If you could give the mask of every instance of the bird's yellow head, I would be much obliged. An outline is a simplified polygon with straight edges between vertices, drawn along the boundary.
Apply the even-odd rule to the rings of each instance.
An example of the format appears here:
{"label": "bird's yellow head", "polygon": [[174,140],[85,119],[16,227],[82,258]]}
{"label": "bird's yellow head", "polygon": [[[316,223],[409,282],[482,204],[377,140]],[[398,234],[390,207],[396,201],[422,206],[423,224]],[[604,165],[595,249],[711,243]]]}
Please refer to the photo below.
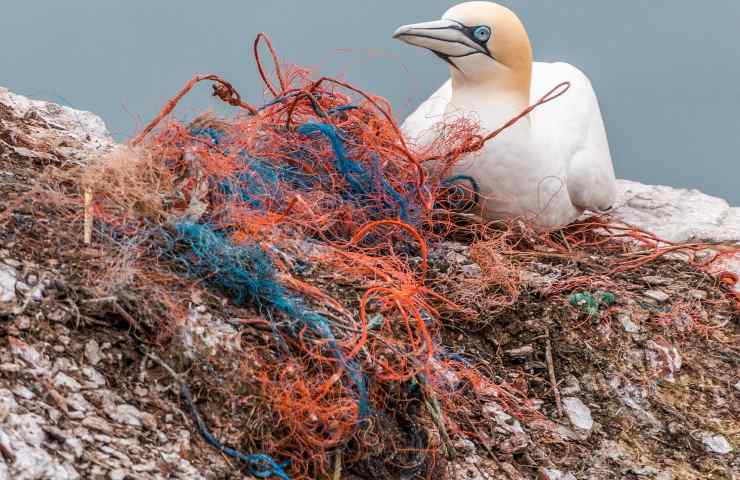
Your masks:
{"label": "bird's yellow head", "polygon": [[494,83],[504,87],[508,86],[518,90],[524,89],[528,92],[531,79],[532,59],[532,50],[528,35],[521,21],[511,10],[496,3],[484,1],[474,1],[460,4],[447,11],[441,20],[402,26],[394,33],[394,37],[409,44],[429,49],[449,64],[454,78],[458,77],[466,82],[483,83]]}

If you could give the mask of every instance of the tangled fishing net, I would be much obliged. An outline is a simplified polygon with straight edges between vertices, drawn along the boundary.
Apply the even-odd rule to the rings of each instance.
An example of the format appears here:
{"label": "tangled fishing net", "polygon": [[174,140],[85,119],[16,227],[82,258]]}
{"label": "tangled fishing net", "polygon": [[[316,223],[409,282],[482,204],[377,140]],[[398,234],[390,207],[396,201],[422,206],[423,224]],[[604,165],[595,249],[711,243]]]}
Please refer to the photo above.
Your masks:
{"label": "tangled fishing net", "polygon": [[[243,454],[220,444],[197,419],[206,441],[244,462],[249,473],[260,478],[315,478],[332,473],[336,463],[372,470],[373,458],[387,465],[377,475],[399,474],[405,478],[434,478],[444,461],[456,455],[450,437],[461,434],[480,439],[483,420],[476,405],[494,401],[517,418],[539,416],[521,385],[497,377],[486,365],[443,346],[441,321],[475,325],[475,313],[467,307],[472,297],[484,298],[487,310],[515,304],[521,288],[518,264],[528,255],[575,256],[590,249],[612,252],[617,261],[594,276],[571,278],[551,286],[547,295],[566,295],[597,286],[605,291],[617,288],[608,275],[636,268],[671,252],[699,252],[705,245],[676,246],[636,230],[593,219],[557,234],[538,234],[519,223],[484,225],[469,222],[455,210],[468,195],[450,182],[448,168],[539,106],[565,92],[562,85],[496,132],[481,137],[474,122],[463,119],[439,126],[436,139],[421,151],[412,150],[401,135],[388,102],[333,78],[313,78],[306,69],[282,66],[265,36],[259,35],[253,47],[259,71],[271,100],[259,108],[246,103],[229,83],[213,75],[195,77],[129,145],[81,170],[88,219],[95,219],[95,240],[118,248],[89,279],[108,292],[119,293],[120,306],[130,324],[165,346],[188,318],[188,287],[197,283],[220,295],[244,328],[262,331],[262,342],[240,340],[239,384],[238,405],[260,411],[260,419],[244,429]],[[429,245],[453,237],[473,243],[470,255],[480,267],[481,276],[459,282],[453,299],[439,293],[429,271]],[[201,81],[214,82],[214,94],[239,111],[227,120],[207,113],[186,124],[167,118],[179,100]],[[269,80],[258,50],[264,39],[273,57],[276,82]],[[585,304],[592,314],[609,303],[584,294],[574,298],[574,306]],[[80,210],[69,207],[70,220],[80,222]],[[620,236],[636,241],[640,248],[631,248]],[[254,309],[260,318],[252,318],[244,309]],[[71,199],[76,206],[83,202],[79,194]],[[123,286],[136,294],[120,295]],[[737,252],[720,250],[717,257]],[[737,281],[725,274],[724,283]],[[70,174],[59,183],[72,182]]]}

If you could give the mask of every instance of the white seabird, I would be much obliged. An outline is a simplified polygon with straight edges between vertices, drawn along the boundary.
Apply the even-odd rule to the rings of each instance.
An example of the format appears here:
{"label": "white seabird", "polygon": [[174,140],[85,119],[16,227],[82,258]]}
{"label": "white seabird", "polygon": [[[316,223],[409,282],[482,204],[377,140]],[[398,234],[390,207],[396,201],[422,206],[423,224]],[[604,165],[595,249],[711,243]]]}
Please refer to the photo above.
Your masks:
{"label": "white seabird", "polygon": [[600,212],[610,209],[615,201],[616,183],[607,137],[597,98],[589,80],[579,69],[566,63],[534,63],[528,35],[519,18],[510,10],[493,2],[475,1],[461,4],[448,10],[442,20],[399,27],[393,37],[413,45],[429,49],[449,64],[451,78],[404,122],[402,129],[408,140],[420,147],[428,141],[430,133],[440,121],[459,115],[472,116],[479,121],[483,133],[495,131],[563,81],[570,81],[570,88],[564,95],[542,106],[486,144],[481,151],[469,155],[453,168],[452,175],[468,175],[478,182],[481,197],[480,214],[486,220],[521,218],[528,219],[541,229],[552,229],[574,222],[585,210]]}

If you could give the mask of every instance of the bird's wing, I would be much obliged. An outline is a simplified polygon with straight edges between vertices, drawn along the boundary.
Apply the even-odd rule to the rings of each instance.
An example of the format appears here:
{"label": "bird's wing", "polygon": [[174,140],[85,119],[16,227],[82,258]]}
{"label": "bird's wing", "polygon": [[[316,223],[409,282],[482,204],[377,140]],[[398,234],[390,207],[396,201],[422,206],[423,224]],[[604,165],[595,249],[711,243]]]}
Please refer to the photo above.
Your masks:
{"label": "bird's wing", "polygon": [[604,123],[596,95],[588,78],[577,68],[566,63],[544,63],[536,62],[533,69],[531,98],[534,103],[561,82],[569,81],[571,86],[568,92],[559,98],[538,108],[532,115],[533,131],[542,132],[544,142],[556,148],[558,153],[564,156],[567,162],[566,171],[568,192],[573,204],[581,208],[596,211],[608,210],[616,200],[616,181]]}
{"label": "bird's wing", "polygon": [[442,120],[448,104],[452,97],[452,91],[451,80],[448,80],[428,99],[419,106],[403,123],[401,129],[405,138],[418,147],[423,147],[432,140],[432,136],[430,130],[433,126]]}

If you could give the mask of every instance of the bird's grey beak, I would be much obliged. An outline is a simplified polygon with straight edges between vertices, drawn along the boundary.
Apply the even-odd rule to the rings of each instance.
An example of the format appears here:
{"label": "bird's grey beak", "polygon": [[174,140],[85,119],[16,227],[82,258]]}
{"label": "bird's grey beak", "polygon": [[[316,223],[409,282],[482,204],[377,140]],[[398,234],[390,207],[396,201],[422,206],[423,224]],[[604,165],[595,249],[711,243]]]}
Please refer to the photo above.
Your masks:
{"label": "bird's grey beak", "polygon": [[402,26],[396,30],[393,37],[411,45],[425,48],[445,57],[454,58],[464,57],[476,53],[485,53],[485,49],[479,44],[469,38],[463,26],[455,22],[447,20],[442,20]]}

